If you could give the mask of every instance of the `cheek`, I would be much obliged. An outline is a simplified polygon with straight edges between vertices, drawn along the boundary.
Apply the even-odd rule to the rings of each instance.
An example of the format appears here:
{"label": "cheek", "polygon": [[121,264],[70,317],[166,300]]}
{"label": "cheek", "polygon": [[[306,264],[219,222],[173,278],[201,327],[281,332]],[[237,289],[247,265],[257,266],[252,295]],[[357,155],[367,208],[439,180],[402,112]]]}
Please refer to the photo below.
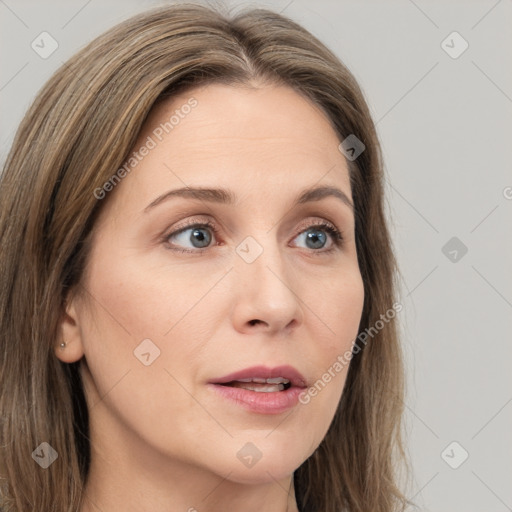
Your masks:
{"label": "cheek", "polygon": [[95,321],[104,333],[110,332],[109,345],[115,345],[117,340],[123,343],[125,352],[129,343],[134,350],[141,341],[148,338],[152,340],[162,349],[192,316],[205,314],[206,308],[197,307],[202,301],[212,306],[211,301],[201,300],[219,277],[215,273],[208,275],[191,271],[175,265],[157,265],[126,250],[122,255],[113,251],[104,250],[94,255],[94,264],[91,268],[88,286],[94,296]]}
{"label": "cheek", "polygon": [[219,316],[214,308],[216,302],[206,294],[225,272],[199,274],[169,265],[156,267],[150,264],[143,265],[134,255],[119,257],[113,244],[108,251],[94,254],[86,286],[89,291],[90,302],[81,319],[85,356],[99,398],[106,395],[106,402],[122,416],[143,428],[153,428],[159,414],[165,414],[159,404],[186,422],[195,414],[199,416],[197,405],[185,389],[192,389],[193,376],[197,374],[203,357],[204,344],[201,340],[210,338]]}
{"label": "cheek", "polygon": [[319,321],[325,327],[321,331],[325,333],[322,353],[331,359],[350,347],[357,336],[364,305],[364,284],[359,270],[356,265],[333,277],[323,289],[320,300],[316,299],[313,303]]}
{"label": "cheek", "polygon": [[336,302],[339,306],[334,328],[335,332],[339,334],[336,341],[331,348],[329,356],[329,369],[331,373],[341,374],[343,381],[339,390],[340,395],[344,383],[352,356],[352,347],[359,333],[358,332],[364,305],[364,284],[360,272],[356,271],[346,277],[339,289]]}
{"label": "cheek", "polygon": [[348,339],[350,347],[355,340],[357,336],[363,310],[365,294],[364,285],[361,274],[357,271],[352,274],[344,280],[338,293],[337,305],[339,303],[339,313],[336,322],[335,327],[341,335],[344,342],[342,348],[345,348]]}
{"label": "cheek", "polygon": [[[175,271],[163,277],[155,272],[152,277],[123,263],[115,265],[105,256],[91,274],[88,286],[95,297],[82,320],[85,357],[91,377],[87,389],[93,407],[100,404],[96,410],[98,421],[107,430],[114,430],[110,422],[114,416],[127,432],[136,431],[151,447],[187,458],[192,450],[183,439],[204,436],[209,430],[214,430],[215,424],[193,398],[191,380],[197,373],[202,346],[200,341],[194,342],[197,325],[208,323],[208,304],[194,308],[206,291],[207,282],[192,287],[190,278]],[[180,294],[175,291],[184,289],[188,292]]]}
{"label": "cheek", "polygon": [[314,377],[314,381],[303,395],[300,402],[307,408],[311,407],[321,420],[326,431],[330,422],[333,417],[342,394],[348,370],[352,356],[352,346],[357,336],[364,304],[364,285],[359,270],[356,268],[333,279],[322,295],[322,301],[312,302],[319,305],[314,310],[318,317],[316,324],[320,332],[327,333],[323,336],[311,334],[311,338],[316,340],[315,348],[310,353],[310,358],[318,372]]}

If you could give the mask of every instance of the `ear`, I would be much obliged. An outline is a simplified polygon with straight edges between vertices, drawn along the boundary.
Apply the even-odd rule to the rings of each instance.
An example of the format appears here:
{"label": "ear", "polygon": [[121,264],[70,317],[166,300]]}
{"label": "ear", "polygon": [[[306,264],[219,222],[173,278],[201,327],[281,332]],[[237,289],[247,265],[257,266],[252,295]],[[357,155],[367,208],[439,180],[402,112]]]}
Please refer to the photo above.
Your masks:
{"label": "ear", "polygon": [[[59,334],[54,351],[58,359],[66,363],[72,363],[77,361],[82,358],[84,354],[82,338],[79,320],[77,312],[77,302],[74,298],[69,302],[65,300],[59,322]],[[65,347],[61,347],[61,343],[65,343]]]}

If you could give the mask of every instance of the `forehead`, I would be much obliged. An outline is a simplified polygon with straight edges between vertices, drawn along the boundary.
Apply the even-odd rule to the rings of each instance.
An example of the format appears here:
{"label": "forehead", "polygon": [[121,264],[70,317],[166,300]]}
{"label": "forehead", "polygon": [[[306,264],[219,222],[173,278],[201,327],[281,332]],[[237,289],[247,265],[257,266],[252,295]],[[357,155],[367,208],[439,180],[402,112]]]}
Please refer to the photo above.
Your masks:
{"label": "forehead", "polygon": [[[346,162],[338,148],[340,141],[329,119],[317,105],[288,86],[267,85],[254,88],[212,84],[205,87],[196,88],[161,102],[153,108],[141,131],[138,143],[142,144],[149,135],[155,139],[158,146],[166,147],[166,151],[153,152],[170,161],[189,160],[193,159],[198,162],[204,160],[229,161],[247,168],[264,160],[289,161],[292,166],[305,159],[306,168],[314,159],[327,170],[334,163],[346,168]],[[296,165],[288,171],[297,171],[301,166]]]}
{"label": "forehead", "polygon": [[[168,120],[173,113],[180,114],[180,119],[189,118],[188,124],[206,129],[213,127],[225,134],[238,135],[241,128],[247,136],[261,137],[280,136],[285,129],[291,136],[305,136],[319,140],[319,132],[332,131],[332,136],[336,137],[328,118],[316,104],[290,87],[283,85],[240,86],[219,84],[211,84],[206,86],[194,88],[175,96],[161,101],[153,107],[145,127],[163,118]],[[197,105],[191,109],[185,107],[192,97]],[[180,109],[186,116],[181,115]]]}
{"label": "forehead", "polygon": [[350,181],[346,160],[338,148],[340,141],[329,120],[319,107],[287,86],[267,86],[252,88],[212,84],[205,87],[195,88],[160,102],[153,107],[130,154],[149,144],[151,148],[135,166],[127,183],[121,186],[127,189],[123,195],[131,202],[145,201],[146,205],[167,190],[189,186],[230,188],[240,195],[263,199],[268,203],[313,185],[337,185],[350,198]]}

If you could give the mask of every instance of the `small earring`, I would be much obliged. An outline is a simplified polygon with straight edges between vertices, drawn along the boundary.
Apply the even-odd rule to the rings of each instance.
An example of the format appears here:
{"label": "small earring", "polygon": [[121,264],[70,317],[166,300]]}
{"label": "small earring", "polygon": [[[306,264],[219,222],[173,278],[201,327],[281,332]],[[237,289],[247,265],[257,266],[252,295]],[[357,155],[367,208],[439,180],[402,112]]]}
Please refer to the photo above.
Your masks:
{"label": "small earring", "polygon": [[66,344],[67,343],[64,342],[60,343],[61,350],[62,348],[63,350],[66,346]]}

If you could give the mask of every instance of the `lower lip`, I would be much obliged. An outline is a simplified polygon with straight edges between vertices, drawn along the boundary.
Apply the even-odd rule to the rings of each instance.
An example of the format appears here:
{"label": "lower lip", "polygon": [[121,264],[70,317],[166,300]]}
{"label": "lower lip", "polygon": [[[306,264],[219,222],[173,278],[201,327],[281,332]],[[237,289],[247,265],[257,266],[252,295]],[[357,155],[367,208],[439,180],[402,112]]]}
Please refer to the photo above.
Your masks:
{"label": "lower lip", "polygon": [[286,411],[297,405],[300,395],[305,388],[293,386],[286,390],[273,392],[259,392],[211,383],[207,385],[225,398],[250,411],[263,414],[278,414]]}

